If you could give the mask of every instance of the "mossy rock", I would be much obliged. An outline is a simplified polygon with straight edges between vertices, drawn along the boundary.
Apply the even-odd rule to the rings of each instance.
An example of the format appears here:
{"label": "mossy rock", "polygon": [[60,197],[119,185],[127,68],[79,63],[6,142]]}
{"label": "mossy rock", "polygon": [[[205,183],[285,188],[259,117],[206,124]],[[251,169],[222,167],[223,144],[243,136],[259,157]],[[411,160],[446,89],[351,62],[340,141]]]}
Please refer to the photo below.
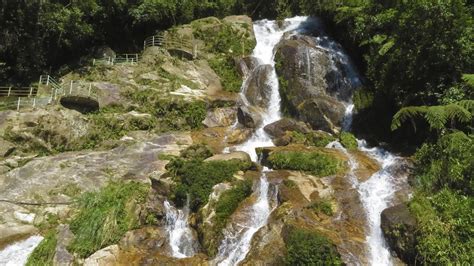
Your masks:
{"label": "mossy rock", "polygon": [[358,148],[358,144],[357,140],[354,135],[348,132],[341,132],[340,136],[339,136],[341,144],[347,149],[351,150],[355,150]]}

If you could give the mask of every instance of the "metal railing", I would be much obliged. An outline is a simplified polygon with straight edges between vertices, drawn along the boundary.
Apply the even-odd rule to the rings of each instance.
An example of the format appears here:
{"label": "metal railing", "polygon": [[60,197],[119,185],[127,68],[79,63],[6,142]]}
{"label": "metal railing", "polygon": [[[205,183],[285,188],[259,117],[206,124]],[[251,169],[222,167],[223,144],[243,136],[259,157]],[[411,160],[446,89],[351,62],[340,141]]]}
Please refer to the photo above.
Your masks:
{"label": "metal railing", "polygon": [[10,86],[8,87],[0,87],[0,97],[14,97],[12,96],[21,97],[31,97],[37,94],[39,88],[35,87],[16,87]]}
{"label": "metal railing", "polygon": [[149,47],[161,47],[165,49],[177,49],[189,52],[193,55],[193,58],[197,58],[198,54],[197,44],[194,39],[185,38],[185,37],[176,36],[160,34],[148,37],[144,41],[144,50]]}
{"label": "metal railing", "polygon": [[77,81],[71,80],[69,83],[69,85],[56,91],[55,96],[55,97],[70,96],[81,96],[85,97],[98,98],[98,91],[92,82],[81,81]]}
{"label": "metal railing", "polygon": [[119,54],[114,57],[106,57],[98,59],[93,59],[93,65],[112,65],[125,64],[129,64],[133,65],[138,63],[140,56],[139,54]]}
{"label": "metal railing", "polygon": [[36,108],[45,106],[49,104],[51,104],[51,97],[16,97],[9,100],[0,101],[0,110],[16,110],[18,111],[23,108]]}

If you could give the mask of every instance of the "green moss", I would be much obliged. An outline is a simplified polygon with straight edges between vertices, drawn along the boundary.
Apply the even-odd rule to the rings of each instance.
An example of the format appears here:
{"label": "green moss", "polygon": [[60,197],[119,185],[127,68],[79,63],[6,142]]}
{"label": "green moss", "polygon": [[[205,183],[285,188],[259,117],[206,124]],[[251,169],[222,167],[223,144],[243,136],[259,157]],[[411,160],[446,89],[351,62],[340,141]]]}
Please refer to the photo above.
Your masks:
{"label": "green moss", "polygon": [[327,176],[332,175],[337,173],[341,170],[342,166],[342,162],[332,156],[316,151],[280,151],[271,153],[268,159],[271,167],[275,169],[279,169],[300,170],[309,172],[316,176]]}
{"label": "green moss", "polygon": [[337,251],[335,246],[326,238],[316,232],[300,228],[291,228],[289,231],[288,236],[284,239],[285,241],[287,252],[285,259],[285,265],[343,265],[340,256]]}
{"label": "green moss", "polygon": [[52,230],[45,237],[40,243],[33,251],[28,258],[26,265],[29,266],[40,266],[53,265],[53,260],[57,243],[57,236],[56,231]]}
{"label": "green moss", "polygon": [[212,187],[217,184],[227,181],[230,181],[235,173],[240,170],[245,170],[251,167],[251,164],[239,160],[221,161],[215,161],[205,162],[198,160],[185,161],[181,159],[178,159],[171,162],[167,167],[176,177],[177,186],[174,190],[174,200],[177,206],[183,206],[186,202],[188,194],[190,198],[190,207],[193,211],[197,211],[199,208],[207,203],[209,195],[212,191]]}
{"label": "green moss", "polygon": [[321,132],[315,132],[315,131],[305,134],[293,131],[289,133],[291,139],[291,143],[298,144],[302,144],[307,146],[324,147],[334,140],[336,140],[336,138],[335,138],[329,134]]}
{"label": "green moss", "polygon": [[354,135],[348,132],[341,132],[340,136],[339,136],[341,144],[347,149],[352,150],[354,150],[358,148],[358,145],[357,140]]}
{"label": "green moss", "polygon": [[97,192],[89,192],[82,195],[78,200],[78,204],[79,212],[71,219],[70,228],[75,236],[68,249],[72,252],[76,253],[81,257],[86,257],[90,255],[94,252],[104,247],[117,243],[126,232],[137,227],[139,223],[137,210],[139,210],[138,205],[145,201],[149,189],[146,185],[134,182],[125,183],[121,182],[112,182]]}
{"label": "green moss", "polygon": [[331,202],[328,200],[322,199],[312,203],[307,207],[317,213],[322,213],[328,216],[332,216],[334,212],[333,211]]}
{"label": "green moss", "polygon": [[285,179],[284,181],[283,179],[283,183],[286,187],[291,188],[296,188],[297,186],[297,185],[293,180]]}

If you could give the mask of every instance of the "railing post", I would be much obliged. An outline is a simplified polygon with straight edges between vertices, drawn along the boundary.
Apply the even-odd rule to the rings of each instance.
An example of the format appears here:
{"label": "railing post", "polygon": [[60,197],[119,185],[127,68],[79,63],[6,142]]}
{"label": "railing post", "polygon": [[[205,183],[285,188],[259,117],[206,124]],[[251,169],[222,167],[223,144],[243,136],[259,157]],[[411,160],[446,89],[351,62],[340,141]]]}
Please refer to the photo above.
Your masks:
{"label": "railing post", "polygon": [[7,96],[9,97],[11,93],[11,87],[12,89],[11,85],[8,90],[8,95]]}
{"label": "railing post", "polygon": [[39,82],[40,86],[42,83],[42,75],[40,75]]}
{"label": "railing post", "polygon": [[50,77],[48,74],[47,77],[46,86],[50,85],[49,84]]}
{"label": "railing post", "polygon": [[69,95],[73,94],[72,93],[73,84],[73,80],[70,81],[70,86]]}
{"label": "railing post", "polygon": [[35,108],[36,104],[36,97],[34,97],[33,100],[33,108]]}
{"label": "railing post", "polygon": [[91,81],[89,84],[88,95],[90,98],[91,92],[92,82],[91,84]]}
{"label": "railing post", "polygon": [[128,62],[128,54],[125,54],[126,60],[127,64]]}
{"label": "railing post", "polygon": [[33,92],[33,87],[30,87],[30,90],[29,97],[31,97]]}
{"label": "railing post", "polygon": [[17,111],[19,111],[20,107],[21,96],[20,98],[19,96],[17,106]]}
{"label": "railing post", "polygon": [[93,60],[93,66],[95,66],[95,57]]}
{"label": "railing post", "polygon": [[152,46],[155,46],[155,36],[153,36],[152,39]]}

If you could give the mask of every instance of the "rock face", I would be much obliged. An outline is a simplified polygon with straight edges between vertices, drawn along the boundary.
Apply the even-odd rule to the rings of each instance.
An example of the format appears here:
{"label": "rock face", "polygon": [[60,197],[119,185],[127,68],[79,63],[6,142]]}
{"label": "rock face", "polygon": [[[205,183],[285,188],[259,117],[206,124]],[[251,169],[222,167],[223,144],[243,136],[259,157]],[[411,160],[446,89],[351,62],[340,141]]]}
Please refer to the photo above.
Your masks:
{"label": "rock face", "polygon": [[79,140],[82,136],[86,134],[88,129],[88,120],[77,111],[56,107],[46,109],[38,109],[30,112],[20,113],[5,112],[3,118],[3,122],[0,118],[0,134],[6,134],[11,138],[15,139],[15,142],[20,142],[25,144],[20,148],[27,148],[27,146],[39,148],[51,151],[53,147],[61,146],[65,147]]}
{"label": "rock face", "polygon": [[241,75],[241,76],[246,77],[253,71],[258,64],[258,59],[254,57],[250,56],[249,56],[247,57],[246,57],[236,60],[236,63],[237,69]]}
{"label": "rock face", "polygon": [[[164,153],[178,155],[180,151],[193,143],[189,133],[173,133],[162,135],[153,135],[146,137],[142,140],[138,140],[133,144],[124,143],[116,148],[108,151],[89,151],[62,153],[58,155],[36,158],[22,166],[0,175],[0,193],[3,199],[31,202],[66,202],[70,200],[68,196],[61,192],[73,186],[81,191],[88,191],[95,190],[106,184],[110,180],[134,180],[141,182],[150,183],[150,178],[157,177],[166,172],[165,167],[167,162],[159,159],[159,155]],[[28,209],[10,203],[0,202],[0,232],[19,226],[24,223],[14,216],[19,212],[26,214],[36,211],[36,209]],[[47,213],[39,213],[42,215]]]}
{"label": "rock face", "polygon": [[246,152],[238,151],[236,152],[234,152],[226,154],[218,154],[206,159],[205,161],[220,161],[239,160],[245,162],[251,162],[251,160],[250,156]]}
{"label": "rock face", "polygon": [[314,129],[318,129],[333,133],[337,133],[340,129],[344,117],[345,107],[342,101],[348,99],[346,94],[350,94],[353,84],[341,81],[348,80],[340,77],[341,68],[338,67],[340,62],[332,57],[333,52],[322,48],[314,37],[302,35],[297,35],[285,40],[279,44],[277,54],[277,62],[285,62],[277,65],[277,72],[284,82],[280,82],[280,92],[282,99],[282,104],[283,110],[292,116],[310,124]]}
{"label": "rock face", "polygon": [[75,110],[84,114],[94,112],[99,110],[99,102],[96,100],[92,98],[83,96],[63,96],[65,97],[61,97],[60,102],[63,107],[70,109]]}
{"label": "rock face", "polygon": [[401,204],[385,209],[381,215],[381,226],[386,240],[391,249],[407,264],[411,265],[416,263],[416,243],[415,234],[417,225],[416,224],[416,220],[411,214],[408,208],[405,204]]}
{"label": "rock face", "polygon": [[280,120],[270,124],[264,127],[265,132],[271,136],[275,138],[279,138],[284,136],[287,131],[294,131],[296,132],[305,134],[310,132],[311,130],[305,123],[297,121],[293,119],[289,118],[284,118]]}
{"label": "rock face", "polygon": [[248,102],[253,105],[263,108],[267,107],[269,103],[271,95],[271,87],[269,83],[269,78],[272,71],[271,65],[260,65],[252,71],[251,75],[247,80],[246,89],[245,87],[244,94]]}
{"label": "rock face", "polygon": [[224,127],[231,126],[235,121],[237,116],[236,111],[236,109],[232,107],[228,107],[226,108],[216,108],[207,112],[207,114],[206,118],[203,122],[203,124],[207,127]]}
{"label": "rock face", "polygon": [[256,128],[262,123],[262,119],[260,113],[258,109],[251,106],[240,106],[238,109],[237,114],[238,122],[245,127],[250,128]]}
{"label": "rock face", "polygon": [[102,249],[96,252],[89,257],[84,261],[84,266],[102,266],[115,265],[117,264],[119,260],[120,250],[118,245],[113,245]]}

